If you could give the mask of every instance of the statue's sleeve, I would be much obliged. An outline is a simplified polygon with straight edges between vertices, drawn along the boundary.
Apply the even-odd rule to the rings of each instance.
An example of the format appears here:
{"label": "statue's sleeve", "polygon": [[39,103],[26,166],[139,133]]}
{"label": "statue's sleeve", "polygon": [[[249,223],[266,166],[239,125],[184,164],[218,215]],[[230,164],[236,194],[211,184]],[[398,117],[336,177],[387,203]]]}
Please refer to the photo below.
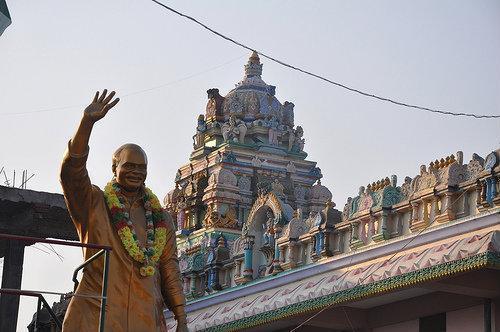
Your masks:
{"label": "statue's sleeve", "polygon": [[166,238],[166,244],[160,259],[160,267],[162,291],[165,302],[169,310],[173,312],[177,320],[182,319],[186,319],[185,308],[185,298],[182,287],[180,270],[178,260],[176,244],[176,238],[174,226],[171,218],[169,214],[165,212],[166,216],[167,231]]}
{"label": "statue's sleeve", "polygon": [[86,163],[88,154],[88,146],[85,153],[80,155],[74,154],[70,151],[71,141],[70,141],[64,155],[61,167],[60,179],[65,199],[70,215],[77,230],[81,238],[87,231],[87,227],[91,205],[92,187],[86,167]]}

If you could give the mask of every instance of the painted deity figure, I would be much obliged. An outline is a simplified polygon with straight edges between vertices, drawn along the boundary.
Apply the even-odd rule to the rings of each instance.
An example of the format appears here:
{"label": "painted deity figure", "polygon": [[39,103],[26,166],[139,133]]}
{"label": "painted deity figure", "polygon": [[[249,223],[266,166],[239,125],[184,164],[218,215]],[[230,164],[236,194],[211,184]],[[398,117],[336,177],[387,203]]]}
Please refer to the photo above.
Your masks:
{"label": "painted deity figure", "polygon": [[284,191],[284,186],[277,180],[279,179],[274,179],[273,183],[271,183],[271,187],[273,192],[279,197],[282,198],[285,196]]}
{"label": "painted deity figure", "polygon": [[177,209],[177,216],[176,220],[177,224],[177,229],[180,230],[186,228],[186,215],[185,208],[187,207],[184,196],[179,196],[179,200],[176,207]]}
{"label": "painted deity figure", "polygon": [[206,112],[206,117],[207,119],[222,116],[222,108],[224,101],[224,97],[223,97],[219,94],[219,90],[215,88],[214,88],[207,90],[208,102],[207,101]]}
{"label": "painted deity figure", "polygon": [[229,121],[223,124],[221,128],[223,138],[225,142],[230,141],[244,143],[244,138],[246,134],[247,128],[245,124],[241,121],[237,119],[235,114],[233,114],[229,117]]}
{"label": "painted deity figure", "polygon": [[298,127],[294,130],[292,129],[289,133],[289,151],[300,152],[302,152],[304,148],[305,143],[305,139],[301,138],[303,137],[303,128],[300,126],[296,126]]}
{"label": "painted deity figure", "polygon": [[[85,109],[77,131],[69,142],[61,167],[60,179],[69,213],[81,242],[111,246],[108,275],[109,286],[107,293],[105,331],[167,331],[163,313],[165,305],[172,311],[177,321],[177,331],[187,331],[187,323],[185,310],[185,297],[183,293],[178,262],[174,227],[171,219],[163,210],[156,196],[144,184],[147,174],[147,156],[140,146],[133,144],[126,144],[117,149],[113,155],[112,162],[113,178],[103,190],[91,183],[86,167],[89,140],[94,125],[100,120],[118,103],[119,99],[113,99],[115,92],[108,94],[106,89],[101,93],[97,92],[91,104]],[[96,299],[78,295],[100,294],[103,280],[103,266],[102,259],[96,259],[84,270],[82,279],[68,307],[63,324],[63,331],[97,331],[99,324],[99,305]],[[89,259],[96,251],[83,249],[84,259]]]}
{"label": "painted deity figure", "polygon": [[196,130],[196,134],[193,137],[193,148],[199,148],[204,146],[205,134],[207,128],[204,116],[201,113],[198,118]]}
{"label": "painted deity figure", "polygon": [[268,119],[267,123],[269,128],[268,137],[269,144],[274,145],[278,145],[278,137],[279,133],[278,128],[279,124],[277,119],[275,115],[271,115]]}
{"label": "painted deity figure", "polygon": [[286,101],[285,101],[282,107],[283,124],[292,128],[293,128],[294,124],[294,104],[290,102]]}
{"label": "painted deity figure", "polygon": [[267,217],[266,223],[263,225],[264,231],[264,236],[263,241],[264,239],[263,245],[266,246],[274,246],[274,216],[272,212],[273,211],[267,211],[266,215]]}

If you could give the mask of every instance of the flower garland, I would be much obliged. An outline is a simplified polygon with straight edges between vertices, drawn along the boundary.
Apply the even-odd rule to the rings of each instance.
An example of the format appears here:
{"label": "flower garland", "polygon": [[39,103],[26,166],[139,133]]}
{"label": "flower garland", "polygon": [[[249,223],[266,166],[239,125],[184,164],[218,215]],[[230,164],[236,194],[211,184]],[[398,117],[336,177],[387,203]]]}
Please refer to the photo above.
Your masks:
{"label": "flower garland", "polygon": [[116,182],[112,181],[105,186],[104,195],[111,214],[111,221],[119,236],[125,249],[132,258],[136,261],[143,264],[139,271],[141,275],[146,277],[154,275],[156,269],[155,267],[162,253],[166,243],[166,223],[164,213],[158,199],[149,188],[144,187],[144,195],[143,199],[145,212],[146,224],[146,237],[147,241],[145,246],[141,246],[128,212],[126,212],[123,195],[118,195],[121,189]]}

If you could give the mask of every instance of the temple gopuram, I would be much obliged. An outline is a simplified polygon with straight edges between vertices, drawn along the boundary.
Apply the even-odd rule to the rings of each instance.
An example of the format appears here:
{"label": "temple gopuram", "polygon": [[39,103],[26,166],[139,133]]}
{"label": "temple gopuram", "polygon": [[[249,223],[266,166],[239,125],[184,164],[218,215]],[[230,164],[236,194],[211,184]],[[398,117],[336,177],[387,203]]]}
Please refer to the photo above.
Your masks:
{"label": "temple gopuram", "polygon": [[[322,172],[315,162],[307,159],[303,127],[294,123],[294,104],[288,101],[280,102],[275,95],[276,87],[263,82],[261,60],[254,51],[245,66],[243,79],[223,97],[217,88],[209,89],[205,113],[198,116],[189,162],[178,169],[174,188],[166,196],[164,202],[176,225],[177,243],[184,291],[188,299],[188,324],[191,331],[290,331],[299,326],[298,331],[371,331],[375,332],[410,331],[498,331],[500,327],[500,165],[500,149],[483,156],[474,154],[467,164],[461,151],[441,157],[421,166],[417,174],[398,183],[396,175],[384,177],[359,188],[358,193],[349,198],[341,210],[336,210],[330,190],[321,184]],[[166,312],[169,329],[175,329],[175,321]]]}
{"label": "temple gopuram", "polygon": [[246,66],[243,80],[223,98],[217,89],[208,90],[208,101],[205,114],[199,115],[189,164],[184,165],[178,170],[175,188],[165,197],[165,205],[176,221],[178,245],[186,295],[192,299],[280,272],[285,268],[280,262],[280,256],[285,255],[284,248],[279,246],[281,237],[289,234],[288,224],[305,216],[313,219],[318,232],[313,237],[317,244],[317,260],[328,246],[322,233],[340,221],[341,212],[335,210],[331,192],[321,184],[321,171],[313,161],[308,161],[304,147],[303,128],[294,124],[294,104],[287,101],[281,103],[275,96],[275,87],[264,82],[261,77],[262,65],[257,54],[253,53]]}

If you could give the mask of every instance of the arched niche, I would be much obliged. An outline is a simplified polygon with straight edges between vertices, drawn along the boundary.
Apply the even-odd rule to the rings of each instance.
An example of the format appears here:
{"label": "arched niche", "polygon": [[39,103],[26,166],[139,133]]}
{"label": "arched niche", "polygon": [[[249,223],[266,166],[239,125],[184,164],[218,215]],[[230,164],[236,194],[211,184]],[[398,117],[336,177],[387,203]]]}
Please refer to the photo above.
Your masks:
{"label": "arched niche", "polygon": [[291,220],[293,213],[293,209],[287,204],[280,199],[273,193],[269,193],[266,195],[260,196],[255,202],[251,209],[247,220],[243,226],[243,237],[251,237],[253,240],[253,251],[252,260],[253,280],[264,274],[258,272],[261,269],[268,269],[272,261],[272,256],[274,253],[274,239],[269,240],[270,235],[265,233],[268,227],[269,219],[272,218],[272,223],[280,228],[287,224]]}

